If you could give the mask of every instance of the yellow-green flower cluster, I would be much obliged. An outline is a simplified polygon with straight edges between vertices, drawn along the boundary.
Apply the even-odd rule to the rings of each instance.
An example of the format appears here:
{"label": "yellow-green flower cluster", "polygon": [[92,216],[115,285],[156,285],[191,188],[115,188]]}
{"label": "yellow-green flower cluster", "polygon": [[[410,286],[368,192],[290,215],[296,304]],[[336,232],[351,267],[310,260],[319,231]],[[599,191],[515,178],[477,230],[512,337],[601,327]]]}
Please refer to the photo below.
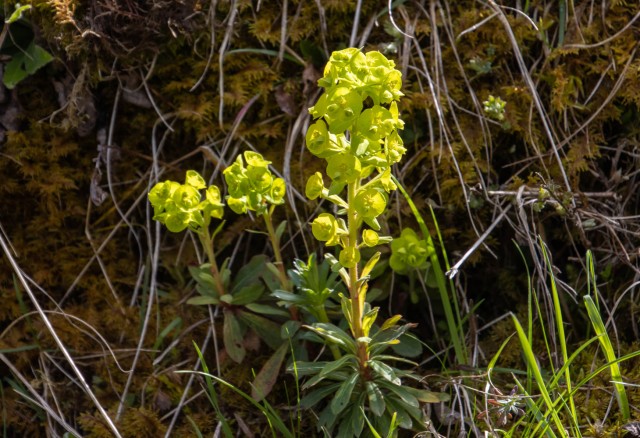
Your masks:
{"label": "yellow-green flower cluster", "polygon": [[[378,52],[370,52],[363,54],[359,49],[350,48],[340,51],[334,52],[325,69],[324,77],[318,81],[318,85],[325,88],[325,92],[309,111],[317,121],[309,127],[306,137],[308,149],[315,155],[322,158],[327,158],[338,155],[342,161],[349,155],[358,161],[357,166],[366,173],[366,165],[384,169],[399,161],[405,152],[402,141],[396,130],[403,128],[404,124],[400,118],[396,101],[403,95],[400,91],[401,83],[401,73],[394,68],[395,64]],[[350,141],[345,134],[345,130],[350,132]],[[372,105],[367,104],[370,98]]]}
{"label": "yellow-green flower cluster", "polygon": [[[187,228],[196,231],[209,225],[211,218],[222,218],[224,206],[222,202],[219,188],[214,185],[207,187],[205,181],[199,173],[190,169],[186,174],[185,183],[183,184],[168,180],[155,185],[148,194],[149,201],[154,209],[154,219],[162,223],[172,232],[180,232]],[[203,200],[201,189],[206,189]]]}
{"label": "yellow-green flower cluster", "polygon": [[[362,53],[359,49],[349,48],[333,53],[324,71],[324,77],[317,83],[326,90],[314,106],[309,110],[315,121],[309,128],[306,135],[306,146],[312,154],[326,160],[326,174],[330,179],[330,185],[326,188],[322,174],[317,172],[308,179],[305,192],[310,199],[323,198],[328,199],[343,209],[350,207],[339,195],[348,184],[357,189],[350,196],[349,202],[356,213],[356,222],[348,226],[360,227],[364,221],[371,229],[363,231],[362,243],[371,247],[391,240],[377,235],[380,225],[377,219],[386,209],[390,191],[397,189],[391,178],[390,166],[400,161],[406,151],[398,131],[405,125],[400,118],[396,101],[403,95],[400,90],[402,84],[401,73],[395,69],[395,64],[379,52]],[[329,245],[341,244],[340,263],[346,267],[356,266],[360,258],[358,246],[344,238],[348,233],[344,222],[325,212],[314,220],[312,228],[315,237]]]}
{"label": "yellow-green flower cluster", "polygon": [[223,173],[228,187],[227,203],[232,210],[239,214],[254,211],[260,214],[266,213],[269,206],[283,204],[286,191],[285,181],[281,178],[274,178],[268,167],[271,162],[264,159],[261,154],[251,151],[245,151],[243,159],[240,154],[234,163],[225,169]]}
{"label": "yellow-green flower cluster", "polygon": [[429,246],[426,240],[418,238],[417,234],[412,229],[404,228],[400,237],[393,240],[391,244],[392,254],[389,261],[390,267],[396,272],[400,274],[407,274],[410,270],[424,267],[429,256],[434,253],[434,248]]}

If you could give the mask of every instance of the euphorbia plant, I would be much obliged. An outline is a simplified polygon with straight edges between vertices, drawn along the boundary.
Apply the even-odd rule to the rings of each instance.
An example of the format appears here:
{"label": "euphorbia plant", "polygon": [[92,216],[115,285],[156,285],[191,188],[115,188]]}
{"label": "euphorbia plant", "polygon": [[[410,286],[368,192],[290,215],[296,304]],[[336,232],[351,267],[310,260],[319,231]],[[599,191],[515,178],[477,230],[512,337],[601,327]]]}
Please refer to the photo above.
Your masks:
{"label": "euphorbia plant", "polygon": [[[163,223],[171,232],[178,233],[188,228],[196,233],[200,240],[206,253],[216,285],[218,294],[222,295],[224,292],[218,267],[214,253],[214,238],[220,227],[211,235],[210,230],[211,218],[222,219],[224,212],[224,206],[222,202],[219,188],[214,185],[208,187],[200,174],[193,170],[186,171],[185,183],[181,184],[169,180],[158,183],[151,189],[148,196],[155,213],[153,219]],[[206,188],[204,200],[200,191]]]}
{"label": "euphorbia plant", "polygon": [[244,151],[244,161],[240,154],[234,163],[225,169],[223,173],[227,183],[229,195],[226,200],[230,208],[238,214],[246,213],[251,210],[263,218],[270,238],[277,266],[277,272],[282,288],[289,290],[290,286],[286,273],[280,249],[280,241],[285,225],[283,221],[276,231],[273,225],[273,212],[276,206],[284,203],[284,197],[286,193],[286,182],[281,178],[274,177],[268,167],[271,162],[264,159],[261,154],[251,151]]}
{"label": "euphorbia plant", "polygon": [[442,400],[441,396],[425,391],[402,386],[401,377],[416,377],[387,363],[406,360],[383,354],[388,346],[399,343],[399,339],[412,325],[398,325],[400,315],[390,318],[379,327],[375,325],[378,308],[372,308],[366,301],[369,277],[381,255],[377,251],[367,260],[363,260],[362,249],[390,242],[392,237],[380,235],[380,217],[387,209],[389,194],[397,188],[391,177],[391,166],[400,161],[406,151],[398,131],[405,125],[400,118],[397,102],[401,96],[401,76],[394,63],[378,52],[363,53],[354,47],[333,53],[318,84],[326,90],[309,111],[315,121],[309,128],[306,137],[307,148],[313,155],[326,160],[326,173],[330,184],[325,186],[325,178],[319,171],[310,177],[306,186],[306,195],[311,199],[322,198],[336,205],[336,213],[321,213],[312,223],[313,236],[329,247],[337,247],[338,257],[327,256],[344,281],[350,296],[342,298],[342,310],[352,335],[330,323],[317,323],[308,327],[330,344],[338,345],[345,353],[340,359],[327,362],[297,363],[297,375],[312,377],[302,388],[316,388],[300,402],[305,407],[311,407],[326,398],[332,398],[320,416],[319,426],[330,430],[339,423],[339,436],[359,436],[364,427],[363,411],[373,413],[373,427],[389,430],[396,414],[400,427],[411,428],[412,420],[423,421],[418,401],[430,402]]}
{"label": "euphorbia plant", "polygon": [[[331,182],[326,189],[323,177],[319,172],[309,178],[305,192],[310,199],[322,197],[337,205],[346,218],[336,217],[330,213],[322,213],[312,223],[313,236],[331,246],[340,245],[338,263],[349,272],[344,277],[349,291],[351,311],[347,318],[354,337],[358,340],[357,349],[362,372],[366,374],[368,357],[366,340],[368,331],[363,319],[368,275],[380,256],[377,252],[368,262],[363,270],[359,271],[362,245],[373,247],[392,239],[378,235],[380,228],[378,217],[386,210],[389,192],[396,188],[390,177],[390,166],[399,161],[406,150],[397,131],[405,125],[400,119],[396,101],[400,98],[401,75],[392,62],[376,51],[364,54],[357,49],[350,48],[333,54],[325,69],[324,76],[318,83],[326,91],[309,111],[317,122],[310,126],[306,136],[307,147],[311,153],[327,161],[326,172]],[[341,195],[346,187],[346,199]],[[369,227],[361,233],[363,225]],[[365,103],[372,104],[366,110]]]}
{"label": "euphorbia plant", "polygon": [[188,300],[188,304],[207,305],[214,305],[222,307],[224,317],[223,326],[223,338],[226,351],[232,360],[240,363],[246,354],[243,342],[247,328],[251,328],[273,349],[278,348],[283,342],[279,335],[279,325],[261,315],[286,317],[287,313],[272,305],[265,304],[265,284],[263,280],[268,273],[263,269],[268,259],[263,255],[255,256],[232,277],[226,261],[219,267],[215,255],[215,237],[222,227],[223,221],[211,233],[212,219],[221,219],[224,213],[224,209],[219,188],[214,185],[208,186],[200,174],[190,169],[186,174],[185,184],[168,180],[155,185],[149,193],[149,200],[154,209],[154,219],[162,223],[172,232],[177,233],[188,229],[197,235],[207,256],[208,262],[198,266],[190,267],[190,272],[195,281],[199,295]]}

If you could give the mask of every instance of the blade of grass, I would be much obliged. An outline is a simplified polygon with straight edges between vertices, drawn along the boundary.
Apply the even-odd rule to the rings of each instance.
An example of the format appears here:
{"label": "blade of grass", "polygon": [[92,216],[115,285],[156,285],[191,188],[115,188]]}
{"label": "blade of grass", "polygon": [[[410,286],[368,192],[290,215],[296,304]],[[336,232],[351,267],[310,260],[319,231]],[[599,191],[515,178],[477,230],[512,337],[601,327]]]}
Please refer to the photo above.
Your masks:
{"label": "blade of grass", "polygon": [[208,392],[207,394],[212,406],[216,413],[218,419],[222,425],[223,431],[227,438],[231,438],[234,436],[228,423],[221,411],[219,405],[216,392],[214,388],[212,379],[209,377],[210,375],[208,367],[205,361],[201,351],[197,344],[193,342],[195,348],[203,369]]}
{"label": "blade of grass", "polygon": [[[513,242],[521,257],[524,264],[527,276],[527,290],[528,294],[527,299],[527,336],[531,344],[533,337],[533,296],[534,298],[531,275],[528,264],[526,262],[526,258],[520,246],[514,241]],[[531,394],[533,386],[533,376],[530,367],[527,367],[527,381],[526,392]]]}
{"label": "blade of grass", "polygon": [[[449,332],[457,360],[459,364],[467,364],[468,360],[465,348],[463,344],[464,337],[460,323],[461,318],[456,293],[450,280],[448,289],[446,279],[440,263],[438,256],[434,251],[429,258],[433,269],[441,299]],[[422,216],[413,202],[410,196],[396,177],[392,175],[392,179],[407,202],[415,218],[428,245],[435,248],[435,246]],[[441,247],[444,248],[442,240],[433,211],[431,210],[440,241]],[[450,302],[453,301],[456,309],[456,314],[455,316]],[[442,248],[443,256],[446,262],[446,254]]]}
{"label": "blade of grass", "polygon": [[[599,309],[590,294],[584,297],[585,305],[587,308],[588,315],[599,339],[608,362],[612,363],[610,369],[611,375],[613,380],[619,382],[623,380],[621,374],[620,368],[616,360],[616,354],[601,317]],[[629,420],[630,416],[629,404],[624,386],[618,383],[614,383],[614,388],[617,400],[623,416],[623,420]],[[599,295],[597,285],[595,271],[595,265],[591,251],[589,250],[586,255],[587,263],[587,271],[588,279],[587,283],[593,286],[593,293],[597,300]]]}
{"label": "blade of grass", "polygon": [[203,436],[198,426],[194,420],[189,416],[187,415],[186,417],[188,421],[191,425],[197,438],[203,438]]}
{"label": "blade of grass", "polygon": [[[588,315],[595,330],[606,358],[610,365],[610,370],[611,376],[614,381],[621,382],[622,378],[620,368],[616,359],[616,354],[601,317],[591,296],[587,295],[584,298],[585,305],[587,308]],[[630,413],[628,401],[624,385],[618,383],[614,383],[614,387],[618,403],[624,420],[630,420]]]}
{"label": "blade of grass", "polygon": [[[540,244],[545,262],[549,273],[552,295],[556,326],[562,354],[565,382],[567,387],[567,391],[571,394],[571,374],[569,366],[568,355],[562,312],[559,295],[549,256],[544,242],[540,238]],[[577,414],[573,397],[569,396],[569,405],[571,413],[572,425],[574,429],[574,435],[579,435],[578,425],[574,422],[577,418]]]}
{"label": "blade of grass", "polygon": [[287,438],[294,438],[294,436],[286,426],[281,418],[272,406],[265,401],[264,405],[255,401],[252,397],[233,385],[220,378],[209,373],[205,366],[204,360],[198,349],[198,353],[201,359],[203,367],[203,371],[180,370],[175,372],[189,374],[196,374],[204,376],[208,383],[211,380],[210,393],[213,386],[213,381],[214,381],[229,388],[248,401],[262,413],[268,420],[272,427],[275,427],[281,434],[280,436]]}
{"label": "blade of grass", "polygon": [[[580,388],[585,385],[599,374],[605,370],[609,369],[612,365],[621,363],[621,362],[640,356],[640,350],[638,350],[620,357],[615,360],[611,362],[607,362],[586,376],[576,384],[573,390],[575,392]],[[614,384],[621,381],[613,380]],[[624,383],[620,383],[621,385]]]}
{"label": "blade of grass", "polygon": [[[556,435],[550,427],[547,416],[543,414],[538,404],[542,402],[534,402],[533,398],[525,391],[521,382],[514,376],[515,381],[519,388],[525,395],[524,399],[528,409],[526,411],[529,415],[534,417],[536,421],[528,421],[524,430],[520,436],[530,437],[546,435],[547,437],[552,438],[556,437]],[[523,416],[514,424],[510,431],[515,431],[520,423],[523,423],[527,416]],[[537,433],[541,427],[543,428],[541,432]],[[513,436],[511,433],[509,436]]]}
{"label": "blade of grass", "polygon": [[533,351],[526,334],[516,316],[512,314],[512,317],[516,330],[522,346],[526,361],[528,366],[532,368],[533,374],[539,390],[555,425],[559,432],[563,432],[564,428],[558,414],[554,408],[554,404],[547,388],[540,369],[535,358]]}

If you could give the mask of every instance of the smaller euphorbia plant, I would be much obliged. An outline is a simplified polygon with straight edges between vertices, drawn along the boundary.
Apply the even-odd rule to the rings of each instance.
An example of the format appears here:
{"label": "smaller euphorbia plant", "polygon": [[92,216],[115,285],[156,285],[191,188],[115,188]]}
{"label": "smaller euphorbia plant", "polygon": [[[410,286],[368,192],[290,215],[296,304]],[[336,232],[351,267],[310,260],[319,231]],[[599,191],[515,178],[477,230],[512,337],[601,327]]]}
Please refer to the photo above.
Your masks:
{"label": "smaller euphorbia plant", "polygon": [[289,290],[291,286],[287,277],[279,243],[287,223],[283,222],[275,229],[273,225],[273,213],[276,206],[284,204],[284,198],[286,194],[286,184],[282,178],[274,177],[269,168],[271,162],[264,159],[261,154],[251,151],[245,151],[243,155],[239,155],[233,164],[226,168],[223,173],[227,184],[229,194],[226,199],[229,206],[235,213],[240,214],[254,212],[263,218],[265,223],[272,246],[277,267],[277,272],[282,288]]}
{"label": "smaller euphorbia plant", "polygon": [[168,180],[155,185],[149,193],[149,200],[154,210],[154,219],[164,224],[169,231],[177,233],[188,229],[197,235],[207,256],[208,262],[198,266],[190,267],[189,271],[196,283],[196,289],[199,295],[188,300],[188,304],[221,306],[223,313],[223,338],[225,349],[231,359],[241,363],[246,353],[243,341],[248,329],[252,329],[274,350],[284,343],[279,334],[279,324],[268,319],[264,315],[286,317],[287,313],[272,305],[264,304],[264,298],[270,298],[266,294],[265,282],[267,257],[263,255],[255,256],[232,277],[226,261],[219,267],[215,255],[215,237],[222,227],[222,220],[211,233],[212,219],[222,219],[224,212],[224,205],[221,199],[220,189],[214,185],[208,186],[200,174],[193,170],[188,170],[184,184]]}
{"label": "smaller euphorbia plant", "polygon": [[434,248],[429,246],[426,240],[419,238],[413,229],[405,228],[402,232],[400,237],[395,239],[391,244],[392,252],[389,262],[390,267],[396,272],[400,274],[406,274],[412,270],[417,269],[426,269],[428,257],[434,252]]}
{"label": "smaller euphorbia plant", "polygon": [[410,285],[409,289],[412,303],[419,303],[419,297],[414,286],[415,280],[417,275],[424,276],[423,283],[432,287],[437,287],[434,272],[428,259],[434,254],[435,250],[433,244],[424,239],[420,239],[414,230],[407,228],[403,229],[400,237],[395,239],[391,245],[392,252],[389,262],[389,266],[398,274],[409,276]]}
{"label": "smaller euphorbia plant", "polygon": [[[153,219],[158,221],[165,225],[169,231],[177,233],[187,229],[194,231],[201,241],[211,267],[212,273],[215,279],[219,294],[224,294],[221,279],[214,253],[214,238],[220,227],[211,235],[210,230],[211,219],[222,219],[224,212],[224,205],[221,199],[220,189],[215,184],[208,187],[202,176],[194,170],[188,170],[186,175],[184,184],[168,180],[156,184],[150,191],[148,197],[154,211]],[[205,190],[203,197],[201,190]]]}

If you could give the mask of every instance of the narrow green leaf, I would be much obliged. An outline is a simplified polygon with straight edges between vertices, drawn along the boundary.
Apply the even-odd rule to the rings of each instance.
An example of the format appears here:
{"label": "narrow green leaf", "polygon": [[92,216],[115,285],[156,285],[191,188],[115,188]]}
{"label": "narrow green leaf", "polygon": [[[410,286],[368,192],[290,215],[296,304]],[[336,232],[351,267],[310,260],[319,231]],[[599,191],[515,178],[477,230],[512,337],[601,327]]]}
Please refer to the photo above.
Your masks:
{"label": "narrow green leaf", "polygon": [[[356,356],[352,354],[348,354],[337,360],[330,361],[324,366],[319,374],[324,377],[343,367],[343,366],[347,366],[347,362],[356,363]],[[348,367],[352,370],[354,368]]]}
{"label": "narrow green leaf", "polygon": [[374,323],[377,317],[379,309],[380,308],[376,307],[367,312],[363,318],[362,326],[364,335],[366,337],[370,336],[369,335],[370,330]]}
{"label": "narrow green leaf", "polygon": [[351,353],[355,354],[356,347],[354,339],[343,330],[333,324],[327,323],[316,323],[312,326],[304,326],[330,341],[342,345]]}
{"label": "narrow green leaf", "polygon": [[450,395],[446,393],[435,392],[427,390],[409,387],[404,387],[404,389],[410,393],[415,397],[422,403],[433,403],[446,402],[450,400]]}
{"label": "narrow green leaf", "polygon": [[[297,374],[300,377],[319,374],[324,367],[328,362],[324,361],[307,362],[305,361],[296,361],[295,366]],[[293,373],[294,369],[293,364],[287,367],[287,373]]]}
{"label": "narrow green leaf", "polygon": [[258,283],[260,284],[260,278],[268,261],[266,256],[261,254],[254,257],[236,273],[231,289],[231,294],[234,295],[244,288],[253,284]]}
{"label": "narrow green leaf", "polygon": [[22,18],[24,12],[31,9],[33,7],[29,4],[20,6],[18,2],[15,6],[18,6],[8,19],[5,20],[5,23],[8,24],[14,23]]}
{"label": "narrow green leaf", "polygon": [[384,412],[385,408],[384,397],[380,389],[376,383],[369,380],[366,384],[366,389],[369,402],[369,407],[372,413],[376,416],[381,416]]}
{"label": "narrow green leaf", "polygon": [[287,428],[279,414],[270,404],[266,403],[264,405],[255,401],[252,397],[233,385],[218,377],[204,372],[192,371],[176,371],[179,373],[190,373],[207,376],[218,383],[225,386],[233,391],[249,402],[265,416],[270,424],[280,433],[283,438],[294,438],[293,433]]}
{"label": "narrow green leaf", "polygon": [[288,343],[283,343],[266,362],[256,376],[252,385],[252,389],[251,394],[254,400],[259,402],[267,395],[271,392],[276,381],[279,376],[281,367],[289,347]]}
{"label": "narrow green leaf", "polygon": [[191,277],[195,280],[198,285],[204,286],[212,291],[215,291],[215,282],[211,273],[210,266],[211,266],[208,262],[199,266],[190,266],[189,270]]}
{"label": "narrow green leaf", "polygon": [[402,315],[398,314],[395,315],[387,319],[383,324],[380,329],[380,331],[383,331],[388,329],[396,325],[398,321],[402,318]]}
{"label": "narrow green leaf", "polygon": [[331,394],[338,390],[338,389],[342,384],[342,382],[337,382],[329,385],[323,386],[314,390],[310,392],[304,397],[300,401],[300,407],[303,409],[310,409],[314,407],[319,402],[326,399]]}
{"label": "narrow green leaf", "polygon": [[353,373],[350,377],[345,380],[339,388],[330,404],[331,408],[331,412],[335,415],[337,415],[341,413],[350,401],[351,395],[355,386],[358,381],[359,377],[360,377],[358,373]]}
{"label": "narrow green leaf", "polygon": [[414,407],[418,407],[419,405],[418,399],[410,392],[404,387],[399,384],[401,383],[392,383],[386,380],[381,380],[377,383],[381,386],[389,390],[395,394],[405,403],[410,406]]}
{"label": "narrow green leaf", "polygon": [[399,339],[400,342],[397,344],[392,344],[391,347],[394,352],[400,356],[413,358],[417,357],[421,355],[423,350],[422,344],[416,337],[409,333],[404,333]]}
{"label": "narrow green leaf", "polygon": [[236,362],[241,363],[245,357],[246,351],[243,345],[243,335],[241,327],[234,313],[224,308],[223,338],[225,348],[230,358]]}
{"label": "narrow green leaf", "polygon": [[240,319],[255,331],[262,340],[271,348],[275,350],[283,343],[283,341],[280,336],[280,325],[262,316],[249,312],[239,310],[237,314]]}
{"label": "narrow green leaf", "polygon": [[282,290],[276,290],[270,294],[286,303],[289,304],[301,304],[306,302],[303,296],[297,294]]}
{"label": "narrow green leaf", "polygon": [[275,232],[275,234],[278,240],[280,240],[286,228],[287,222],[288,221],[282,221],[278,226]]}
{"label": "narrow green leaf", "polygon": [[289,313],[282,309],[276,307],[272,305],[256,303],[250,303],[245,305],[245,308],[259,314],[265,315],[285,317],[289,317]]}
{"label": "narrow green leaf", "polygon": [[26,345],[18,347],[12,348],[0,349],[0,354],[19,353],[19,352],[28,351],[41,348],[37,345],[33,344],[29,345]]}
{"label": "narrow green leaf", "polygon": [[233,296],[229,294],[225,294],[221,296],[220,297],[220,301],[227,304],[232,304],[233,300]]}
{"label": "narrow green leaf", "polygon": [[242,306],[251,303],[257,300],[261,297],[265,289],[264,285],[261,283],[256,283],[246,286],[234,293],[230,304]]}
{"label": "narrow green leaf", "polygon": [[345,438],[360,437],[364,427],[364,418],[361,413],[361,409],[364,403],[363,394],[354,401],[350,407],[350,411],[347,418],[344,419],[341,425],[341,428],[343,425],[347,426],[345,432]]}
{"label": "narrow green leaf", "polygon": [[169,333],[175,329],[175,328],[180,326],[182,322],[182,318],[176,317],[161,331],[153,345],[153,350],[157,350]]}
{"label": "narrow green leaf", "polygon": [[540,392],[555,425],[560,432],[565,429],[554,406],[554,404],[547,389],[546,384],[539,367],[530,343],[529,342],[527,336],[515,315],[512,315],[512,317],[516,330],[522,346],[524,355],[528,365],[531,370]]}
{"label": "narrow green leaf", "polygon": [[403,409],[397,400],[395,400],[391,397],[385,397],[385,403],[389,412],[396,416],[397,423],[399,427],[406,429],[411,428],[412,424],[412,420],[410,416],[407,411]]}
{"label": "narrow green leaf", "polygon": [[187,304],[194,305],[217,305],[221,302],[218,299],[210,296],[196,296],[198,297],[193,297],[187,300]]}
{"label": "narrow green leaf", "polygon": [[382,362],[375,360],[369,360],[367,363],[379,376],[388,381],[396,385],[400,385],[401,381],[396,375],[393,369],[388,365]]}
{"label": "narrow green leaf", "polygon": [[362,270],[360,278],[367,277],[368,277],[378,261],[379,261],[381,254],[380,252],[376,252],[369,260]]}
{"label": "narrow green leaf", "polygon": [[[454,286],[451,280],[448,281],[442,269],[437,253],[433,252],[430,256],[429,260],[435,275],[449,333],[456,355],[457,363],[464,364],[468,363],[467,350],[464,341],[465,336],[463,335],[461,320],[462,319]],[[411,197],[395,176],[391,175],[392,181],[396,184],[398,189],[402,194],[410,208],[429,247],[435,247],[432,239],[423,218]],[[442,240],[433,209],[430,208],[433,220],[441,240]],[[446,266],[448,267],[448,263],[446,263],[446,252],[442,251]],[[450,305],[453,301],[454,308]]]}
{"label": "narrow green leaf", "polygon": [[[589,295],[585,295],[584,300],[588,312],[589,318],[599,339],[607,360],[611,364],[610,367],[611,376],[614,381],[621,382],[623,381],[619,365],[617,361],[616,354],[601,317],[593,300]],[[630,420],[630,413],[628,401],[624,385],[620,383],[614,383],[614,387],[618,403],[624,420]]]}
{"label": "narrow green leaf", "polygon": [[207,395],[216,413],[217,420],[222,424],[222,429],[226,438],[231,438],[234,436],[226,419],[220,409],[218,399],[213,384],[214,381],[209,371],[207,364],[201,351],[196,342],[194,341],[193,343],[201,364],[207,388]]}

